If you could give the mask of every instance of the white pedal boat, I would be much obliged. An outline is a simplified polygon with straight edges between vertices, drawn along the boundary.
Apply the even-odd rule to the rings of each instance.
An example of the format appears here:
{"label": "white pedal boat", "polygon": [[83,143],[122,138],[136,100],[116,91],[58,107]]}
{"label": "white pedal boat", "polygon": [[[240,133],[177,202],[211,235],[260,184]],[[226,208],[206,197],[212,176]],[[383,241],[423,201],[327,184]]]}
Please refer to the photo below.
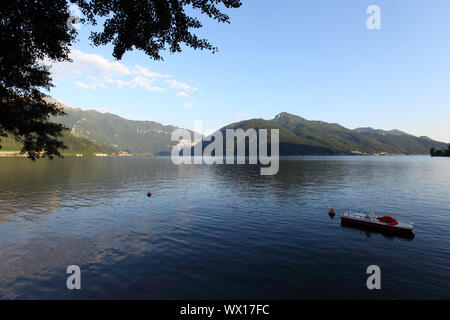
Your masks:
{"label": "white pedal boat", "polygon": [[387,215],[381,217],[377,216],[374,212],[367,213],[363,213],[350,210],[345,210],[341,215],[341,224],[356,225],[384,231],[396,232],[407,233],[411,233],[414,228],[414,224],[411,222],[397,221],[394,217]]}

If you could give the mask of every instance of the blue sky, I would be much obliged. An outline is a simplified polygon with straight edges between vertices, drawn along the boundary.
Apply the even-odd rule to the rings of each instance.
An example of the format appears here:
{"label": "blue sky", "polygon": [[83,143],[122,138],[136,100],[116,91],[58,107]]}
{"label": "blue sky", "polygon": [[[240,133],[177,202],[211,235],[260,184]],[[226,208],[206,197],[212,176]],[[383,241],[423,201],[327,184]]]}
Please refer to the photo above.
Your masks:
{"label": "blue sky", "polygon": [[[335,122],[352,129],[363,126],[385,129],[396,128],[417,135],[426,135],[442,141],[450,142],[450,9],[449,0],[388,0],[338,0],[245,0],[241,8],[230,11],[231,24],[218,24],[204,20],[204,28],[197,32],[220,48],[218,54],[187,49],[178,54],[163,53],[165,61],[154,61],[138,51],[128,52],[120,62],[113,59],[111,46],[93,47],[88,39],[90,28],[83,25],[79,31],[79,41],[71,48],[75,63],[53,66],[55,88],[51,90],[51,95],[72,107],[115,113],[129,119],[150,120],[192,129],[196,120],[202,120],[204,129],[217,129],[229,123],[251,118],[271,119],[277,114],[284,111],[299,115],[307,119]],[[378,5],[381,10],[381,30],[368,30],[366,26],[368,5]]]}

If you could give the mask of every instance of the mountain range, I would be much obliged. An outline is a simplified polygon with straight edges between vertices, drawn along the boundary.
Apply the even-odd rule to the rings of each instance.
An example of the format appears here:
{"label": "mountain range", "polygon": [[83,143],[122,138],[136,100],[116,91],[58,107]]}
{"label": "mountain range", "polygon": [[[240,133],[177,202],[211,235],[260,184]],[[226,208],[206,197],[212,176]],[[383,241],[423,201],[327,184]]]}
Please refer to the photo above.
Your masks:
{"label": "mountain range", "polygon": [[103,113],[93,110],[84,110],[65,107],[66,116],[55,117],[54,121],[62,124],[69,129],[71,134],[77,137],[81,137],[89,140],[97,145],[107,153],[118,153],[123,152],[135,154],[150,154],[154,155],[171,153],[172,147],[177,143],[171,141],[171,134],[177,127],[170,125],[166,126],[154,121],[140,121],[128,120],[114,114],[108,113]]}
{"label": "mountain range", "polygon": [[[396,154],[429,154],[431,148],[440,149],[447,149],[447,144],[433,140],[425,136],[418,137],[396,129],[388,131],[370,128],[359,128],[352,130],[335,123],[307,120],[299,116],[283,112],[271,120],[257,119],[252,119],[231,124],[224,127],[219,130],[242,128],[246,130],[250,128],[259,129],[280,129],[280,155],[343,154],[377,154],[381,153]],[[93,110],[83,110],[62,105],[67,115],[56,117],[52,120],[61,123],[69,129],[62,138],[69,149],[63,151],[63,155],[73,155],[79,153],[86,155],[92,155],[96,153],[106,153],[111,154],[118,153],[168,155],[177,143],[171,141],[171,133],[179,127],[168,125],[163,125],[154,121],[140,121],[128,120],[111,113],[103,113]],[[20,150],[21,146],[11,138],[1,138],[2,150]]]}
{"label": "mountain range", "polygon": [[235,129],[239,128],[246,130],[251,128],[258,129],[279,129],[280,147],[280,155],[304,155],[317,154],[321,155],[332,154],[378,154],[382,153],[395,154],[429,154],[431,148],[441,149],[446,148],[447,144],[433,140],[427,137],[417,137],[398,130],[387,131],[369,128],[358,128],[354,130],[348,129],[336,123],[329,123],[321,121],[310,121],[295,115],[284,112],[279,114],[273,119],[269,120],[259,119],[252,119],[231,124],[220,129],[223,134],[226,129]]}

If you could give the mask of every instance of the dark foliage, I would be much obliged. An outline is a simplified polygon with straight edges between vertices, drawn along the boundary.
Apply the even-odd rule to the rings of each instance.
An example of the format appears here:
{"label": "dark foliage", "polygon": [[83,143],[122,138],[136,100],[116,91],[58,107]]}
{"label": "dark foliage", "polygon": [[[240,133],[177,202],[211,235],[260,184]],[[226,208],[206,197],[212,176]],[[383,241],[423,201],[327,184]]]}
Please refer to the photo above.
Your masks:
{"label": "dark foliage", "polygon": [[214,52],[217,50],[207,40],[199,38],[189,30],[203,27],[199,20],[186,14],[185,8],[190,7],[219,22],[229,23],[229,17],[218,9],[217,5],[222,3],[226,8],[237,8],[241,6],[241,2],[236,0],[131,0],[71,0],[79,6],[89,22],[95,25],[98,17],[106,17],[102,32],[93,32],[90,37],[95,45],[104,45],[112,42],[114,46],[113,56],[120,60],[124,53],[135,48],[142,50],[149,56],[157,60],[162,59],[160,51],[168,47],[171,53],[181,52],[181,43],[195,49],[208,49]]}
{"label": "dark foliage", "polygon": [[435,148],[432,148],[430,151],[430,155],[433,157],[450,157],[450,145],[449,143],[448,150],[435,150]]}
{"label": "dark foliage", "polygon": [[60,155],[58,149],[64,145],[57,139],[61,134],[63,127],[49,122],[49,116],[63,113],[57,105],[47,103],[39,89],[43,88],[48,89],[52,86],[49,70],[42,62],[46,59],[61,61],[68,59],[69,45],[74,38],[74,32],[68,29],[66,23],[68,17],[66,0],[47,1],[43,0],[36,1],[17,0],[13,1],[2,1],[0,5],[0,120],[0,136],[5,136],[9,133],[24,144],[22,152],[27,152],[31,160],[41,155],[46,156]]}
{"label": "dark foliage", "polygon": [[[46,101],[41,89],[49,89],[53,86],[49,70],[44,62],[57,61],[68,61],[70,46],[76,37],[76,31],[68,27],[68,0],[13,0],[0,2],[0,137],[11,135],[24,144],[22,152],[26,152],[32,160],[40,156],[61,156],[59,149],[64,147],[60,139],[63,126],[50,122],[49,117],[64,114],[63,110],[56,104]],[[124,53],[135,48],[144,51],[150,58],[158,60],[162,59],[160,52],[167,48],[173,53],[180,52],[182,44],[195,49],[217,50],[207,40],[199,38],[190,30],[203,27],[198,19],[187,15],[185,10],[190,7],[219,22],[229,22],[229,17],[216,7],[222,3],[226,8],[238,8],[242,3],[238,0],[70,0],[78,5],[86,18],[86,22],[96,25],[99,18],[104,18],[103,31],[92,33],[90,38],[95,46],[112,43],[114,47],[113,56],[120,60]]]}

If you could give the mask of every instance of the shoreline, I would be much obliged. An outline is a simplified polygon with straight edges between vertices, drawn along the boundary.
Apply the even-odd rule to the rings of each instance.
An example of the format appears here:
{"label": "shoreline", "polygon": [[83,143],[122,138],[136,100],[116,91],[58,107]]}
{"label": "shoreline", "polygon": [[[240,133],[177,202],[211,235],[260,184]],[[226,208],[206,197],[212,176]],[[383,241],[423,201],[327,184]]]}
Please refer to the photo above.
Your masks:
{"label": "shoreline", "polygon": [[[429,156],[429,154],[354,154],[338,153],[336,154],[310,154],[288,155],[281,155],[279,156],[281,159],[301,157],[333,157],[337,156],[354,157],[392,157],[415,156]],[[99,154],[95,155],[73,154],[62,154],[62,158],[106,158],[104,157],[113,158],[140,157],[163,158],[170,158],[170,156],[157,156],[150,154],[128,154],[124,155],[116,154]],[[0,151],[0,158],[25,158],[28,156],[25,154],[21,154],[20,151]]]}

